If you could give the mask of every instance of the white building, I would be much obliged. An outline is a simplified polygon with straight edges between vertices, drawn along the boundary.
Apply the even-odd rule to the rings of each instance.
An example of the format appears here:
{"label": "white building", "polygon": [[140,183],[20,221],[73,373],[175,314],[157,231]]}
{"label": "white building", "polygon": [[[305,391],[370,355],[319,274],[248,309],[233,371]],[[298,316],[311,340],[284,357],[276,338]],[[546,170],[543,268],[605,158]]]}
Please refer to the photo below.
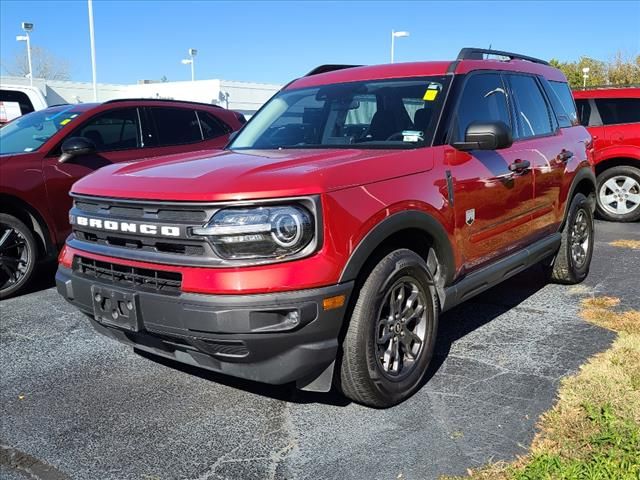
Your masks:
{"label": "white building", "polygon": [[[171,82],[160,82],[132,84],[97,84],[98,98],[99,102],[120,98],[162,98],[193,101],[216,104],[242,113],[249,117],[253,114],[270,98],[280,89],[282,85],[212,79],[206,80]],[[67,103],[84,103],[93,102],[93,83],[66,81],[34,79],[33,85],[41,90],[45,97],[48,105]],[[29,85],[29,79],[20,77],[0,76],[0,88],[5,85]]]}

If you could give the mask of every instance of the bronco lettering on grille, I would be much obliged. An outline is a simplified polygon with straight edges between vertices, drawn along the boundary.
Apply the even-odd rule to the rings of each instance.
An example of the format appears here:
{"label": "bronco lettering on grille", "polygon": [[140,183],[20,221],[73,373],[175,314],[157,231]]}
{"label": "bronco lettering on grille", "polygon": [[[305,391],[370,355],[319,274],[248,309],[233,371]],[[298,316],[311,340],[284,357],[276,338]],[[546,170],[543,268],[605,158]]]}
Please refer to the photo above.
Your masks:
{"label": "bronco lettering on grille", "polygon": [[138,233],[148,235],[158,235],[172,237],[180,237],[180,228],[176,226],[157,225],[149,224],[141,224],[130,222],[123,222],[78,216],[75,217],[75,222],[72,215],[72,223],[81,226],[103,230],[115,231],[133,233]]}

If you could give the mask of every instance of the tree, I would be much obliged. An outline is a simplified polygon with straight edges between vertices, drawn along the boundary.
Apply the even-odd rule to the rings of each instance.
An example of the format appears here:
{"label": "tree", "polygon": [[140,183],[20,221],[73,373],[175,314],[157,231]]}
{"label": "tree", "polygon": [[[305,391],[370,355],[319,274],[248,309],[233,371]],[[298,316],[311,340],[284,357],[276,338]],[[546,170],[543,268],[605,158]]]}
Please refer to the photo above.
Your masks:
{"label": "tree", "polygon": [[[36,46],[32,46],[31,51],[33,74],[33,78],[41,78],[47,80],[69,80],[70,78],[68,61],[57,56],[44,48]],[[24,77],[28,75],[29,71],[28,59],[26,49],[24,49],[16,54],[12,61],[7,64],[1,65],[8,75],[15,76]]]}
{"label": "tree", "polygon": [[576,62],[561,62],[555,59],[550,60],[551,65],[561,70],[567,78],[572,88],[582,88],[584,80],[582,68],[589,67],[587,85],[604,85],[608,83],[608,68],[605,62],[583,56]]}
{"label": "tree", "polygon": [[619,50],[609,66],[609,81],[613,84],[627,85],[640,83],[640,55],[636,56],[635,60],[625,59]]}

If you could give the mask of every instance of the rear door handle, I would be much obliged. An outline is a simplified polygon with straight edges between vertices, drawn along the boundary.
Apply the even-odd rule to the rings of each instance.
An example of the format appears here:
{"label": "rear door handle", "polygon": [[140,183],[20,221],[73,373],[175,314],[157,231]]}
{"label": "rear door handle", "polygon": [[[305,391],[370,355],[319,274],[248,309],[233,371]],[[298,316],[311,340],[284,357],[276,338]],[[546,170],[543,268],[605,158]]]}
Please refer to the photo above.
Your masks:
{"label": "rear door handle", "polygon": [[519,173],[524,171],[530,168],[530,162],[526,160],[522,160],[518,159],[508,166],[510,171]]}
{"label": "rear door handle", "polygon": [[563,150],[557,157],[559,161],[566,162],[570,160],[574,155],[573,152],[567,150]]}

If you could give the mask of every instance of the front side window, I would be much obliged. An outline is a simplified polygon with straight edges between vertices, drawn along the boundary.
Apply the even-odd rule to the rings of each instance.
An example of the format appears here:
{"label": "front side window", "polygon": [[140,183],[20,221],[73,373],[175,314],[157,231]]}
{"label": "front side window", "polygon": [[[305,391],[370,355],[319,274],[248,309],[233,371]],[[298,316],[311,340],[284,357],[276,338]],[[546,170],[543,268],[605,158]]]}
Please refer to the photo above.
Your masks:
{"label": "front side window", "polygon": [[166,146],[186,144],[202,141],[202,134],[196,113],[194,110],[183,108],[161,107],[150,107],[150,111],[156,127],[157,137],[157,146]]}
{"label": "front side window", "polygon": [[435,112],[440,110],[444,95],[445,77],[429,78],[358,82],[330,85],[294,90],[285,90],[274,97],[245,127],[231,145],[230,149],[330,148],[416,148],[428,144],[431,140],[437,117]]}
{"label": "front side window", "polygon": [[549,111],[546,102],[535,78],[530,76],[520,75],[508,75],[509,81],[514,98],[515,111],[517,124],[517,134],[513,138],[525,138],[550,134],[553,130]]}
{"label": "front side window", "polygon": [[140,129],[137,110],[136,108],[126,108],[111,110],[100,114],[90,120],[71,135],[84,137],[92,141],[96,147],[96,151],[114,151],[139,148],[141,144],[140,139]]}
{"label": "front side window", "polygon": [[75,106],[64,105],[33,112],[18,118],[0,128],[0,155],[10,154],[25,153],[36,151],[55,134],[63,128],[70,128],[78,122],[83,112]]}
{"label": "front side window", "polygon": [[636,123],[640,122],[640,98],[603,98],[594,100],[599,111],[602,122],[605,125],[621,124]]}
{"label": "front side window", "polygon": [[464,141],[465,134],[470,124],[477,122],[492,122],[501,121],[510,126],[510,117],[507,99],[507,94],[503,85],[500,75],[488,73],[472,75],[465,84],[454,119],[453,128],[453,141]]}

